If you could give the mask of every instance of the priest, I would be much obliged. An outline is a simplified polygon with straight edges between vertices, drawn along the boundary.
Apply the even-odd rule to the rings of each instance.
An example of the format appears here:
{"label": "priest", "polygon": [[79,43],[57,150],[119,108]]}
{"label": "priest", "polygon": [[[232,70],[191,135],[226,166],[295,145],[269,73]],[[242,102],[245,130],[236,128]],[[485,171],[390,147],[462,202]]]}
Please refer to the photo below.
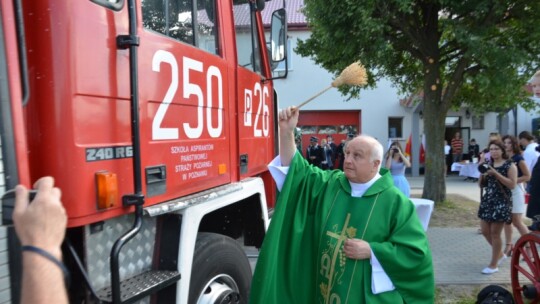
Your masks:
{"label": "priest", "polygon": [[250,303],[254,304],[293,303],[298,304],[329,303],[434,303],[434,278],[431,254],[426,234],[419,220],[412,202],[393,186],[392,178],[388,170],[380,168],[383,151],[381,144],[372,137],[361,135],[348,142],[345,148],[344,170],[324,171],[308,164],[296,150],[293,132],[297,125],[299,112],[296,107],[289,107],[279,112],[279,156],[268,166],[280,192],[275,211],[258,259],[252,284]]}

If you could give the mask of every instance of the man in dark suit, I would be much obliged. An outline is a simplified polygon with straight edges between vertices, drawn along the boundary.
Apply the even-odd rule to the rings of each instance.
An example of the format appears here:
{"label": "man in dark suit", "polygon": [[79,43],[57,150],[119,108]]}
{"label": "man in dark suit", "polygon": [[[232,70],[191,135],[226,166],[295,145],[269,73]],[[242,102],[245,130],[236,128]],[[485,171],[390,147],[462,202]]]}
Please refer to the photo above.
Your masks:
{"label": "man in dark suit", "polygon": [[337,145],[333,142],[333,138],[332,135],[328,135],[327,138],[327,142],[332,151],[331,157],[332,167],[335,167],[335,163],[337,154]]}
{"label": "man in dark suit", "polygon": [[310,145],[306,150],[306,158],[309,164],[311,164],[315,166],[320,167],[321,162],[325,159],[324,154],[323,148],[318,145],[318,138],[314,136],[313,135],[310,139]]}
{"label": "man in dark suit", "polygon": [[468,160],[473,161],[473,158],[479,158],[480,153],[479,152],[479,146],[476,142],[474,138],[470,140],[470,143],[468,147]]}

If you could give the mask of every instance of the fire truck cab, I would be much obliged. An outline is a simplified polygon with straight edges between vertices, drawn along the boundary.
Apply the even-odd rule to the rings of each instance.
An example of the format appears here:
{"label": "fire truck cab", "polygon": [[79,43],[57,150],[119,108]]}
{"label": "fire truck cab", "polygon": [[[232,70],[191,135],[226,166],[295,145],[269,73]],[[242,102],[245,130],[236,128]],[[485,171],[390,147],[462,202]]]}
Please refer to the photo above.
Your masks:
{"label": "fire truck cab", "polygon": [[[68,291],[71,303],[248,303],[252,270],[245,252],[245,246],[260,247],[268,224],[268,209],[274,206],[275,188],[266,166],[275,155],[277,97],[272,84],[274,66],[286,60],[286,18],[283,0],[89,0],[75,1],[53,0],[10,0],[0,2],[0,194],[20,184],[29,186],[41,176],[53,176],[62,193],[62,200],[68,216],[68,229],[63,247],[64,259],[72,278]],[[20,251],[13,228],[0,229],[0,281],[10,283],[6,289],[0,286],[0,303],[18,303],[20,288]],[[2,208],[4,223],[9,224],[13,204],[6,200]],[[269,40],[265,36],[265,25],[269,25]]]}

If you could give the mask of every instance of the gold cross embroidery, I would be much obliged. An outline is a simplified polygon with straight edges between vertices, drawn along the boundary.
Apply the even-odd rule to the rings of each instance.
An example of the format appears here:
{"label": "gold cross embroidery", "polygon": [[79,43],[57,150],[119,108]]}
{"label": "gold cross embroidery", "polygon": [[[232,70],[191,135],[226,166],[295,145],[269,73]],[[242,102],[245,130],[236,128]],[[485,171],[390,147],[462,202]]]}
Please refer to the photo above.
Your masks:
{"label": "gold cross embroidery", "polygon": [[[338,234],[331,231],[326,232],[327,236],[337,239],[336,249],[334,250],[333,257],[331,261],[331,266],[330,273],[328,277],[328,286],[326,289],[325,299],[325,303],[329,303],[330,299],[331,291],[333,287],[333,280],[337,255],[342,251],[341,248],[342,243],[348,238],[352,238],[356,237],[356,228],[352,227],[346,227],[348,226],[351,214],[348,213],[344,223],[342,231]],[[366,224],[360,239],[365,239],[365,235],[373,213],[374,209],[379,197],[380,193],[378,193],[374,201],[367,219]],[[354,267],[352,276],[353,278],[355,273],[357,260],[355,260]],[[345,302],[348,302],[348,293]]]}
{"label": "gold cross embroidery", "polygon": [[328,303],[333,285],[333,281],[336,261],[339,253],[342,249],[341,248],[344,241],[348,238],[347,233],[351,231],[347,228],[349,223],[351,214],[348,213],[342,230],[339,234],[329,231],[328,230],[326,234],[332,238],[335,238],[337,241],[336,248],[334,251],[333,256],[331,261],[331,265],[330,274],[328,280],[328,289],[326,295],[325,303]]}

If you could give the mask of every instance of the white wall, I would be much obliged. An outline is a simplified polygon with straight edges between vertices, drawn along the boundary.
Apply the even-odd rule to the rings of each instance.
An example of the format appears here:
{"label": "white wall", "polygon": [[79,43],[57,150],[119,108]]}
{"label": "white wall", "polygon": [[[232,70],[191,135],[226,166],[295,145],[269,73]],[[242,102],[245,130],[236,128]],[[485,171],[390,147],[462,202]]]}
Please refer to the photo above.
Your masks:
{"label": "white wall", "polygon": [[[405,141],[411,133],[413,120],[412,109],[403,107],[399,103],[400,97],[396,90],[388,80],[381,79],[375,89],[362,90],[360,98],[348,100],[337,89],[333,88],[303,107],[304,110],[361,110],[362,115],[361,128],[362,132],[378,139],[385,147],[388,140],[388,117],[403,117],[403,125],[402,134]],[[279,107],[283,108],[292,105],[297,105],[329,86],[335,77],[316,64],[313,60],[299,56],[293,52],[288,53],[291,58],[292,68],[290,68],[286,79],[275,81],[275,88],[278,94]],[[459,111],[449,111],[447,116],[461,116],[462,127],[470,127],[470,138],[475,138],[481,148],[487,146],[489,133],[498,132],[497,117],[496,113],[484,113],[484,129],[472,129],[472,118],[466,118],[465,112],[467,107],[463,106]],[[518,129],[515,134],[512,112],[502,126],[501,133],[513,135],[525,130],[532,131],[531,119],[540,116],[537,112],[529,113],[519,107],[518,112]],[[291,40],[292,51],[296,46],[298,37],[303,40],[308,38],[310,33],[306,31],[290,31],[288,34]],[[420,119],[420,134],[423,134],[423,121]]]}
{"label": "white wall", "polygon": [[[531,111],[527,111],[520,107],[518,107],[517,114],[517,130],[516,134],[518,134],[522,131],[527,131],[532,132],[532,119],[536,118],[540,116],[539,112],[535,110]],[[509,134],[514,134],[514,116],[511,110],[508,114],[508,126]]]}

